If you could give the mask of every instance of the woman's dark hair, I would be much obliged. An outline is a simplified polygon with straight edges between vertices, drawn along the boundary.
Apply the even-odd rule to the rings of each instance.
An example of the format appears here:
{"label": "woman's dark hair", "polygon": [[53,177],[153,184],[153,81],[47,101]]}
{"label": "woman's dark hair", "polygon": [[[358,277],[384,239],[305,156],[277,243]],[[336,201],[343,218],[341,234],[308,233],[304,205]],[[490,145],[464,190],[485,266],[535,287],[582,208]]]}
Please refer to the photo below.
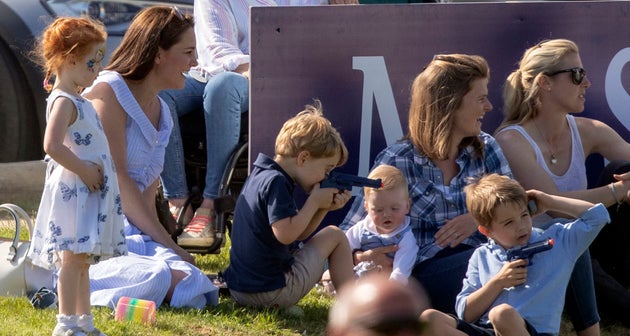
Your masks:
{"label": "woman's dark hair", "polygon": [[111,56],[109,65],[105,69],[115,71],[121,74],[123,78],[131,80],[143,80],[153,68],[155,58],[160,48],[166,50],[170,49],[174,44],[178,43],[183,33],[195,25],[191,15],[185,15],[175,7],[161,6],[154,6],[143,9],[135,16],[121,43]]}

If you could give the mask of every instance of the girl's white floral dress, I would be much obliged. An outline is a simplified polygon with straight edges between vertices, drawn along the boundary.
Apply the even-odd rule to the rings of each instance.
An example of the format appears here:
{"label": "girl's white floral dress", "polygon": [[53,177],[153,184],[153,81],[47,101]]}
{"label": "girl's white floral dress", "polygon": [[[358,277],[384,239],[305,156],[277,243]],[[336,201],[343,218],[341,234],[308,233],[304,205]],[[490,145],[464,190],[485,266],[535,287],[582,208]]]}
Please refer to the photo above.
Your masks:
{"label": "girl's white floral dress", "polygon": [[64,142],[78,158],[91,161],[103,167],[104,181],[101,191],[90,192],[79,176],[47,157],[48,162],[45,184],[37,215],[29,256],[34,264],[49,269],[59,269],[62,250],[88,254],[88,262],[93,264],[108,258],[127,254],[121,201],[117,177],[113,161],[110,154],[108,142],[95,110],[89,100],[55,89],[47,99],[47,119],[54,101],[61,96],[66,97],[73,101],[77,110],[77,119],[68,129]]}

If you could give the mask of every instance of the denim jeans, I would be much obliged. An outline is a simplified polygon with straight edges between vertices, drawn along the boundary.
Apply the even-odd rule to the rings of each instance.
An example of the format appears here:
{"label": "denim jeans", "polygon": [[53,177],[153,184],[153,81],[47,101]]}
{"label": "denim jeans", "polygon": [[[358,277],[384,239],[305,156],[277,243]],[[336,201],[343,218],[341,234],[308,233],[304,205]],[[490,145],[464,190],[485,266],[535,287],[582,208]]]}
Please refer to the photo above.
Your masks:
{"label": "denim jeans", "polygon": [[455,306],[456,298],[462,288],[462,281],[466,274],[469,260],[475,248],[461,244],[453,248],[447,248],[443,250],[431,259],[424,261],[414,267],[411,275],[420,282],[429,297],[432,307],[446,313],[455,313]]}
{"label": "denim jeans", "polygon": [[591,326],[600,321],[596,300],[593,273],[590,254],[587,249],[576,261],[567,288],[565,300],[565,310],[571,320],[573,326],[576,331],[581,331]]}
{"label": "denim jeans", "polygon": [[207,167],[203,197],[209,199],[216,199],[219,195],[219,190],[223,172],[231,154],[237,148],[240,132],[241,114],[249,110],[249,82],[247,78],[234,72],[224,72],[209,78],[208,83],[202,83],[191,77],[186,77],[185,86],[182,90],[163,90],[159,95],[169,106],[174,122],[174,126],[166,149],[164,167],[161,176],[164,194],[167,199],[184,198],[189,195],[189,187],[187,186],[183,147],[179,122],[180,117],[203,107],[205,120],[207,157]]}

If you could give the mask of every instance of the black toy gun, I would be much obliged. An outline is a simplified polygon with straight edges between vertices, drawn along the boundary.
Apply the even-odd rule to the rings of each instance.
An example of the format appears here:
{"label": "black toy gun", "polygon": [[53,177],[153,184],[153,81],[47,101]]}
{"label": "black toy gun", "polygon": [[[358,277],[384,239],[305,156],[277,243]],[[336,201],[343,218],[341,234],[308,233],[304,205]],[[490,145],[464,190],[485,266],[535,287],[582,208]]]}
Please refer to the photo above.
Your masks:
{"label": "black toy gun", "polygon": [[326,179],[322,180],[320,184],[320,188],[336,188],[340,190],[351,190],[353,186],[361,187],[382,188],[382,179],[371,179],[353,175],[335,172],[331,172]]}
{"label": "black toy gun", "polygon": [[514,248],[508,250],[507,255],[508,261],[513,261],[519,259],[527,259],[529,263],[528,265],[532,264],[531,260],[533,256],[537,253],[549,250],[553,247],[554,241],[551,237],[543,240],[532,243],[522,247]]}

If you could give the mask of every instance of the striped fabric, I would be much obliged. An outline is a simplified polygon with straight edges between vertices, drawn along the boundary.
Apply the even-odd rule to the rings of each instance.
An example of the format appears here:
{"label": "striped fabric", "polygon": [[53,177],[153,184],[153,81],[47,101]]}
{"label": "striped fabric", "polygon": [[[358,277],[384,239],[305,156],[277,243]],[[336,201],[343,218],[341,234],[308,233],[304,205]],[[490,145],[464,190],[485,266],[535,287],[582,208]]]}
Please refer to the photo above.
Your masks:
{"label": "striped fabric", "polygon": [[[91,304],[99,306],[107,306],[114,309],[119,298],[124,296],[154,301],[159,308],[171,283],[171,270],[180,270],[188,275],[176,286],[170,303],[170,307],[188,307],[201,308],[208,304],[218,305],[218,290],[200,269],[184,261],[171,250],[153,241],[125,218],[125,233],[129,255],[108,260],[90,267]],[[130,174],[142,191],[160,176],[164,159],[164,149],[168,141],[173,122],[166,104],[162,102],[162,108],[159,128],[155,129],[142,110],[124,81],[118,73],[110,71],[102,71],[93,85],[104,82],[111,86],[119,102],[128,115],[126,127],[127,139],[127,163]]]}

